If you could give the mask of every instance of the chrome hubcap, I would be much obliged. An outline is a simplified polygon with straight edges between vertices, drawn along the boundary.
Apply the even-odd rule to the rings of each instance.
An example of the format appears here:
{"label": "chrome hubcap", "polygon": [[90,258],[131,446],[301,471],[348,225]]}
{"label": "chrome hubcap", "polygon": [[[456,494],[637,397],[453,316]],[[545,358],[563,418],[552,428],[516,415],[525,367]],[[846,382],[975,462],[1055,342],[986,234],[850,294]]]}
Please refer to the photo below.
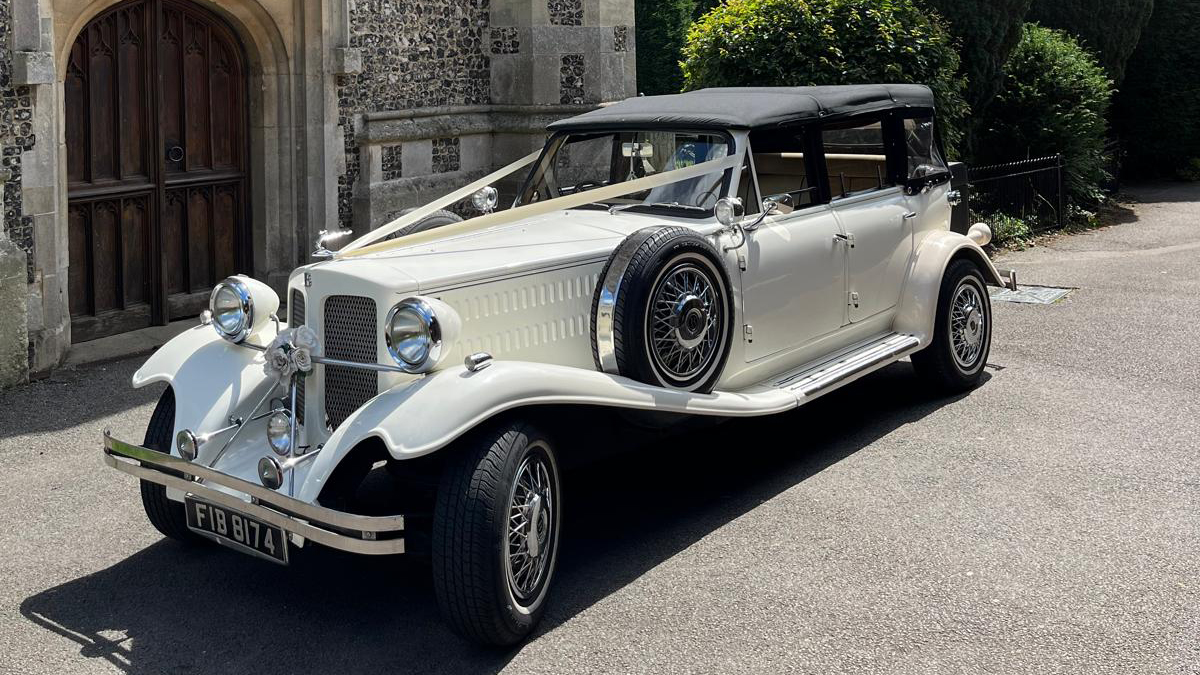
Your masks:
{"label": "chrome hubcap", "polygon": [[546,574],[554,535],[555,511],[554,487],[546,461],[542,456],[530,453],[522,462],[518,469],[510,498],[508,526],[506,566],[509,586],[516,598],[521,600],[532,599]]}
{"label": "chrome hubcap", "polygon": [[663,275],[653,293],[649,313],[650,353],[660,370],[673,379],[685,380],[695,376],[710,366],[718,350],[718,342],[724,317],[713,281],[707,273],[695,264],[687,263],[676,267]]}
{"label": "chrome hubcap", "polygon": [[982,296],[977,287],[964,280],[958,288],[953,298],[949,320],[952,351],[957,364],[964,370],[972,370],[977,365],[982,353],[987,330],[987,318]]}

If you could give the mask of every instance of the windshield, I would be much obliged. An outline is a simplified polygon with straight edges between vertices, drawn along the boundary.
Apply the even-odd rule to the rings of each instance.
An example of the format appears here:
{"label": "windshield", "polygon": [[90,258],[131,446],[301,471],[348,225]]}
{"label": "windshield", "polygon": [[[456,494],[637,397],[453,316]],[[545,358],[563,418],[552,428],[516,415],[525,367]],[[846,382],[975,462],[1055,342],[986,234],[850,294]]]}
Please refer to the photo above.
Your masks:
{"label": "windshield", "polygon": [[[647,130],[567,134],[553,139],[548,151],[534,167],[529,179],[516,204],[521,205],[597,189],[725,158],[732,152],[732,141],[728,136],[716,133]],[[576,208],[644,211],[671,210],[671,215],[700,217],[710,215],[715,204],[728,190],[730,171],[717,169],[710,173],[652,188],[596,201]]]}

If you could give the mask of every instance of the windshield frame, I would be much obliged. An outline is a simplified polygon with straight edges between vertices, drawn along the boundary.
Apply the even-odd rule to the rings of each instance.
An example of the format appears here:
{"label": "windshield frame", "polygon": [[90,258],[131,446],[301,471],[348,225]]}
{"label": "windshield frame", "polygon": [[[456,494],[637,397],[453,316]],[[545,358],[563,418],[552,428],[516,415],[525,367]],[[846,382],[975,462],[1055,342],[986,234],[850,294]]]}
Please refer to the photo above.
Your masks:
{"label": "windshield frame", "polygon": [[[538,158],[531,166],[512,204],[512,208],[532,204],[536,201],[522,201],[532,191],[536,180],[540,180],[550,162],[554,161],[569,136],[600,136],[614,134],[648,132],[666,132],[680,134],[704,134],[724,139],[728,149],[727,157],[732,157],[742,150],[733,134],[725,128],[682,127],[649,125],[632,127],[628,125],[598,125],[593,128],[576,128],[554,132],[548,137]],[[696,207],[646,204],[631,205],[621,209],[620,213],[650,214],[676,218],[707,219],[715,217],[715,201],[714,207],[702,210]],[[721,181],[721,186],[717,196],[718,200],[729,195],[732,188],[735,174],[734,169],[725,169]]]}

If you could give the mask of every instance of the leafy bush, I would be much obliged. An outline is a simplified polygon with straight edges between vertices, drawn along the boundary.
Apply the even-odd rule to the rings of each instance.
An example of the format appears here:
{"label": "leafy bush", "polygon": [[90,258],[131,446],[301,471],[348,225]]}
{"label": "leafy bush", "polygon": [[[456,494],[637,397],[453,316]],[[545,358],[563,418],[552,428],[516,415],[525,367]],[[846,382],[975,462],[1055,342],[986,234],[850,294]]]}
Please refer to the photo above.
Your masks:
{"label": "leafy bush", "polygon": [[1093,204],[1103,199],[1099,186],[1107,177],[1105,170],[1106,117],[1112,95],[1112,84],[1093,56],[1080,46],[1076,40],[1063,32],[1029,24],[1024,27],[1021,41],[1007,63],[1004,85],[991,106],[976,145],[976,161],[983,164],[1006,162],[1061,153],[1064,159],[1068,198],[1080,205]]}
{"label": "leafy bush", "polygon": [[925,6],[939,14],[953,35],[961,44],[962,72],[968,78],[967,99],[976,117],[982,113],[1000,88],[1003,80],[1003,65],[1019,41],[1024,20],[1032,0],[918,0]]}
{"label": "leafy bush", "polygon": [[1143,31],[1152,14],[1155,0],[1034,0],[1027,19],[1047,27],[1061,29],[1078,38],[1081,44],[1096,54],[1112,79],[1119,84],[1123,80],[1127,61],[1135,50]]}
{"label": "leafy bush", "polygon": [[1194,161],[1200,157],[1200,57],[1200,0],[1157,0],[1156,8],[1137,48],[1127,64],[1127,78],[1117,101],[1116,120],[1128,153],[1127,168],[1142,174],[1175,175],[1187,178]]}
{"label": "leafy bush", "polygon": [[689,25],[692,21],[696,0],[638,0],[635,4],[636,69],[639,92],[651,95],[677,93],[681,90],[683,78],[679,66],[680,54]]}
{"label": "leafy bush", "polygon": [[957,72],[960,62],[947,30],[909,0],[728,0],[699,19],[689,30],[683,53],[684,89],[718,86],[793,86],[876,83],[922,83],[930,85],[937,96],[943,139],[951,153],[958,146],[968,109],[964,96],[965,84]]}
{"label": "leafy bush", "polygon": [[1015,216],[999,213],[995,213],[978,219],[988,224],[992,231],[993,236],[991,246],[998,248],[1024,248],[1033,240],[1033,228],[1030,223],[1023,219]]}

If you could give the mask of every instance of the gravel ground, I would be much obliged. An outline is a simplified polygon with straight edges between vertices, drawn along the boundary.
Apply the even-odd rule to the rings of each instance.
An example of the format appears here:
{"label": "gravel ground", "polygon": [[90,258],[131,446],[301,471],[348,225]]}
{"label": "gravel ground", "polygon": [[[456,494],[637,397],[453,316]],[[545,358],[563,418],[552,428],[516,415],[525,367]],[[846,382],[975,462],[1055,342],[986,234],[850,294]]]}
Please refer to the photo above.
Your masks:
{"label": "gravel ground", "polygon": [[1194,326],[1200,325],[1200,188],[1183,185],[1140,189],[1122,224],[1005,257],[1024,283],[1077,287],[1067,299],[1050,306],[997,304],[989,380],[960,399],[937,399],[920,390],[903,362],[793,413],[762,420],[733,422],[567,476],[566,538],[552,606],[539,634],[519,649],[501,653],[473,648],[448,633],[438,620],[427,567],[414,560],[380,560],[309,550],[285,570],[217,547],[188,551],[161,539],[144,519],[132,479],[101,466],[98,445],[103,428],[139,439],[159,390],[132,391],[127,384],[137,359],[57,373],[53,378],[0,395],[0,673],[167,672],[593,672],[1200,673],[1200,367]]}

